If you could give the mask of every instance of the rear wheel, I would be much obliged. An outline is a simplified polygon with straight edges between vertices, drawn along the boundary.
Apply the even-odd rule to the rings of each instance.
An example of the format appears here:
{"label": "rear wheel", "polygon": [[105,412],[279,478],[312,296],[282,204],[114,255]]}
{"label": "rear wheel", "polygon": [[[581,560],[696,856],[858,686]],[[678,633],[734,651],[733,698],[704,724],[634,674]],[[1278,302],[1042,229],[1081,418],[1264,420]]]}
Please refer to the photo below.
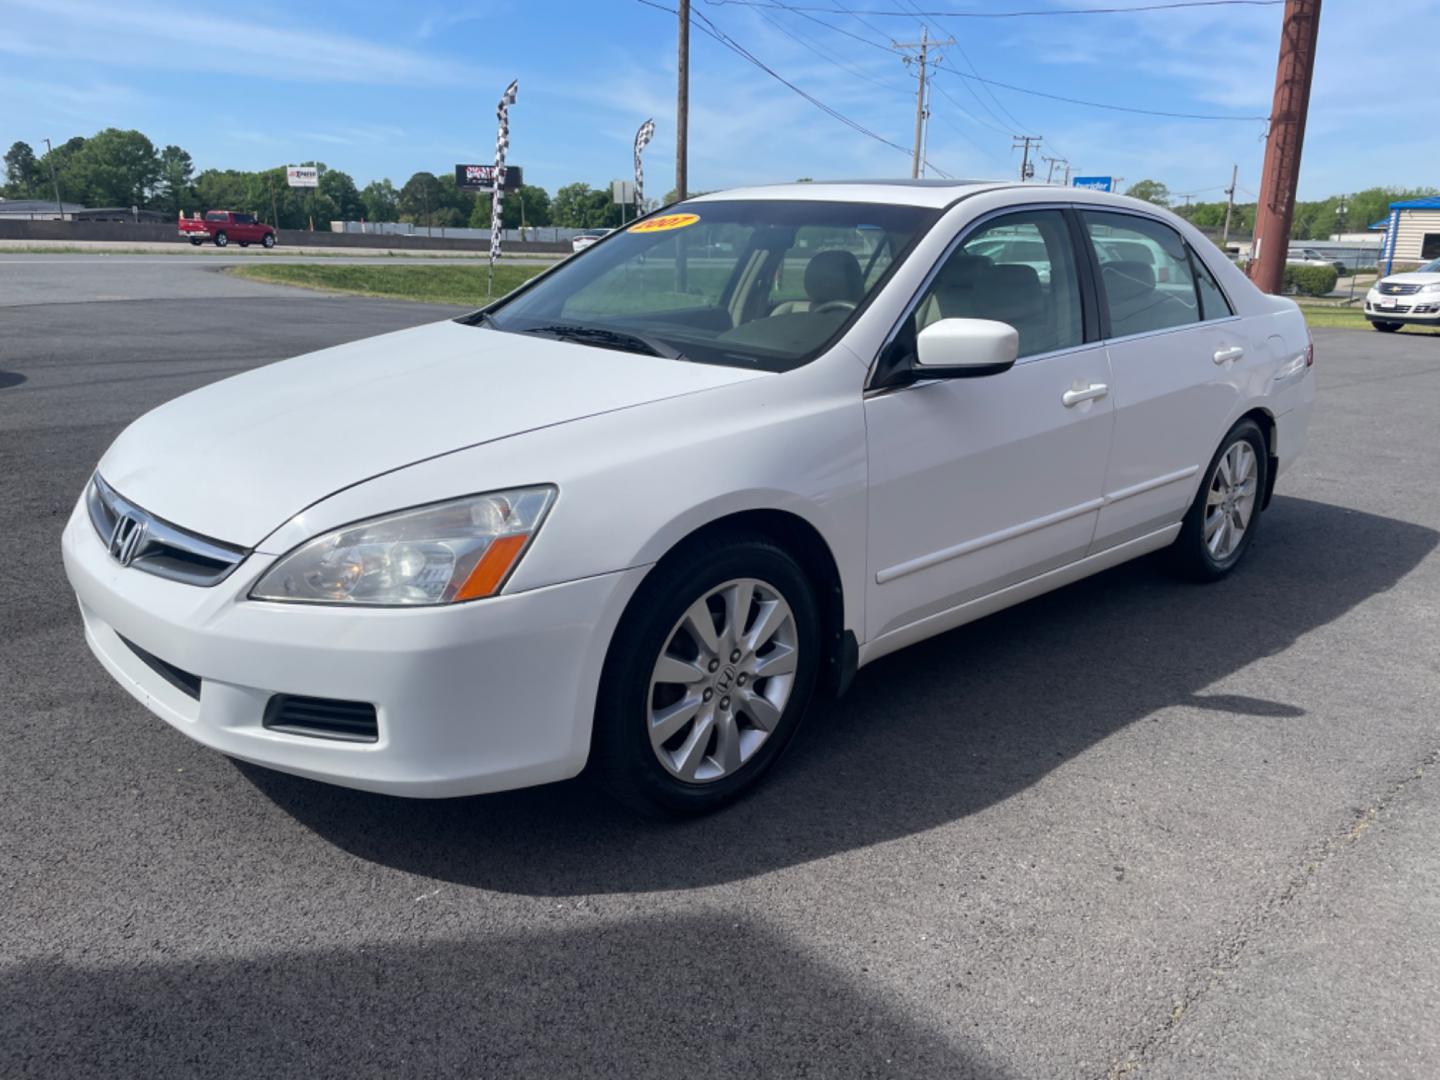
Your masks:
{"label": "rear wheel", "polygon": [[1240,562],[1258,527],[1269,464],[1268,451],[1263,434],[1254,420],[1244,419],[1229,431],[1211,462],[1171,551],[1174,566],[1184,575],[1198,581],[1215,581],[1227,575]]}
{"label": "rear wheel", "polygon": [[1396,332],[1401,328],[1402,324],[1397,322],[1390,322],[1372,321],[1371,325],[1376,330],[1381,332],[1390,333]]}
{"label": "rear wheel", "polygon": [[216,246],[221,247],[226,247],[228,244],[228,237],[226,233],[222,231],[216,233],[214,240]]}
{"label": "rear wheel", "polygon": [[780,755],[798,730],[816,683],[821,639],[818,608],[807,575],[789,554],[762,537],[736,539],[663,564],[640,589],[615,635],[597,707],[592,773],[614,796],[645,813],[696,814],[720,808],[750,788]]}

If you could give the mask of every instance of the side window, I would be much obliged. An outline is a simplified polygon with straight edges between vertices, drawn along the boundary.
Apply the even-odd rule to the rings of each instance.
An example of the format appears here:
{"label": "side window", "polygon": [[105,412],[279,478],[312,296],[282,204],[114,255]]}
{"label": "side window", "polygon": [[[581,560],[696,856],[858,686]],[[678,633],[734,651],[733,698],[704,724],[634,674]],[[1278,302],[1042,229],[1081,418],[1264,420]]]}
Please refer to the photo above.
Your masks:
{"label": "side window", "polygon": [[1184,241],[1173,229],[1159,222],[1122,213],[1083,210],[1080,215],[1099,262],[1102,300],[1109,312],[1111,338],[1153,332],[1196,323],[1201,319],[1197,287]]}
{"label": "side window", "polygon": [[1226,296],[1197,252],[1187,246],[1191,266],[1193,270],[1202,319],[1207,320],[1223,319],[1235,314]]}
{"label": "side window", "polygon": [[916,310],[914,332],[941,318],[984,318],[1008,323],[1019,331],[1021,357],[1082,345],[1084,338],[1082,306],[1074,249],[1064,216],[1057,210],[1027,210],[987,221],[964,239],[960,247],[943,263],[930,289]]}

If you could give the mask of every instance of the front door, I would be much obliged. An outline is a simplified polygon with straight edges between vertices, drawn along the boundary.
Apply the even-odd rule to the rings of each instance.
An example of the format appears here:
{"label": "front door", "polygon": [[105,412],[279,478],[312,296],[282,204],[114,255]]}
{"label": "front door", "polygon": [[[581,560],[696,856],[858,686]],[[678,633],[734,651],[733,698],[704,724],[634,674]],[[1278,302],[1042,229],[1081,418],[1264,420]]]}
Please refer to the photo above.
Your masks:
{"label": "front door", "polygon": [[1058,209],[1033,209],[992,217],[973,227],[939,269],[889,348],[910,349],[919,330],[938,318],[991,318],[1014,325],[1020,333],[1020,358],[1012,369],[996,376],[928,381],[871,394],[865,403],[870,482],[866,641],[870,642],[971,600],[1083,557],[1093,539],[1112,434],[1111,373],[1105,349],[1085,335],[1080,279],[1067,220]]}

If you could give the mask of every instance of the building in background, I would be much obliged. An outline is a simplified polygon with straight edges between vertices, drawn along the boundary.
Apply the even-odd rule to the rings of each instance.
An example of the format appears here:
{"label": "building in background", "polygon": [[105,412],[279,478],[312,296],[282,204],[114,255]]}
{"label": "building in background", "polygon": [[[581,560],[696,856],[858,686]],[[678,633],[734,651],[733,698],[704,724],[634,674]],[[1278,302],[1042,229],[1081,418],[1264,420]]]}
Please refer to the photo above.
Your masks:
{"label": "building in background", "polygon": [[1381,251],[1381,270],[1388,274],[1398,265],[1402,267],[1424,263],[1440,257],[1440,197],[1429,197],[1391,203],[1389,216]]}

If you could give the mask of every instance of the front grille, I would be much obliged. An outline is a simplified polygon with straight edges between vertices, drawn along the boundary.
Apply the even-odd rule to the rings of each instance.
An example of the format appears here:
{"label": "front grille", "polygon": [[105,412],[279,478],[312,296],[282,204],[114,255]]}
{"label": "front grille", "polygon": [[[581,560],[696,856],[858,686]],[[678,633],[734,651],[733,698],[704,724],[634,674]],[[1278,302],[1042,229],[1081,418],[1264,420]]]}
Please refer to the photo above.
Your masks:
{"label": "front grille", "polygon": [[271,730],[312,737],[355,742],[378,742],[378,726],[375,706],[368,703],[278,694],[267,703],[262,726]]}
{"label": "front grille", "polygon": [[1422,286],[1418,284],[1396,283],[1386,283],[1382,282],[1378,287],[1380,292],[1387,295],[1410,295],[1419,292]]}
{"label": "front grille", "polygon": [[199,701],[201,694],[201,678],[163,660],[120,635],[117,634],[121,641],[143,662],[168,683],[195,700]]}
{"label": "front grille", "polygon": [[86,504],[92,524],[114,558],[124,565],[171,580],[198,586],[213,586],[227,577],[248,553],[246,549],[188,532],[152,514],[123,498],[97,472],[86,492]]}

